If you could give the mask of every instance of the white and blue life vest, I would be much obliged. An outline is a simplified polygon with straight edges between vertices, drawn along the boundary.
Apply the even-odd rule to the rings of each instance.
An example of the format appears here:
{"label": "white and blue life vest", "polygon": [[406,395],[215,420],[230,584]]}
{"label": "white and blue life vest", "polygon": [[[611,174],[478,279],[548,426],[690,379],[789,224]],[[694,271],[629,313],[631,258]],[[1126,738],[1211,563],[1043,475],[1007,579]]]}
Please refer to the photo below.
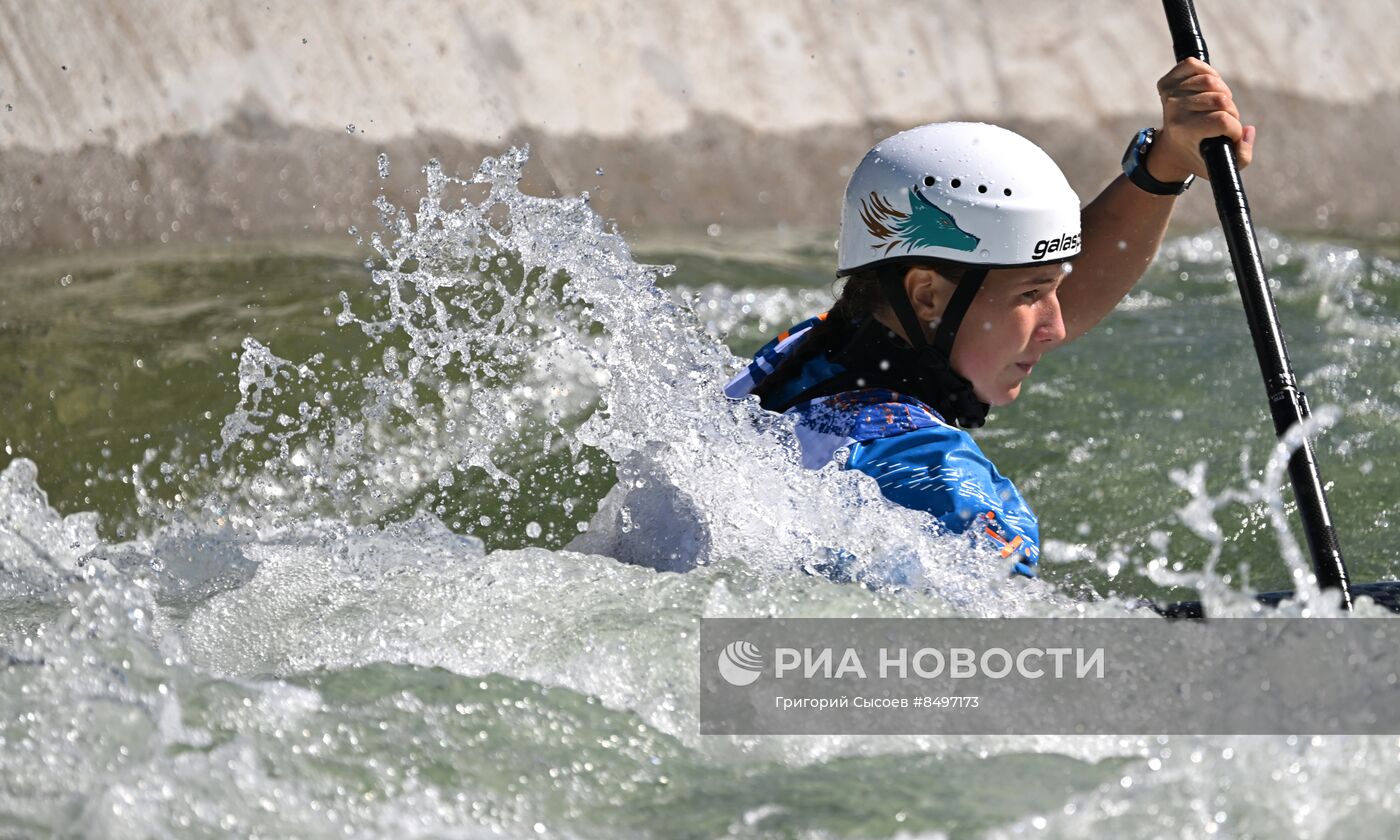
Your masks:
{"label": "white and blue life vest", "polygon": [[[848,451],[844,467],[858,470],[874,478],[887,498],[901,506],[930,513],[947,532],[988,538],[1012,564],[1012,572],[1034,578],[1040,554],[1038,520],[1012,482],[1000,474],[967,432],[951,425],[920,399],[885,388],[874,387],[847,391],[798,402],[784,412],[797,418],[796,434],[801,446],[803,467],[818,470],[844,448]],[[777,336],[756,353],[751,363],[725,387],[726,396],[737,400],[746,397],[792,353],[824,315],[806,321]],[[824,354],[817,354],[774,395],[780,404],[845,371]]]}

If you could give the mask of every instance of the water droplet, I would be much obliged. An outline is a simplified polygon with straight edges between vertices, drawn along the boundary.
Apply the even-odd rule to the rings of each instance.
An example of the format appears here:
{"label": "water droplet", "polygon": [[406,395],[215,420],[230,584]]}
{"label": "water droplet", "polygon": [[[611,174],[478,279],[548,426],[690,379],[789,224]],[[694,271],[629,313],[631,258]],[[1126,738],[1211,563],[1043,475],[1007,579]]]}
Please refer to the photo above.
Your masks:
{"label": "water droplet", "polygon": [[385,153],[381,152],[378,156],[377,161],[378,174],[381,179],[387,179],[390,173],[389,162],[389,156]]}
{"label": "water droplet", "polygon": [[985,259],[990,257],[990,253],[989,249],[983,249],[979,252],[979,256]]}
{"label": "water droplet", "polygon": [[716,223],[712,223],[706,228],[707,235],[713,238],[721,236],[722,230],[720,225]]}
{"label": "water droplet", "polygon": [[605,171],[602,167],[598,167],[595,171],[595,175],[600,177],[605,175]]}
{"label": "water droplet", "polygon": [[352,123],[348,123],[345,127],[345,129],[348,133],[353,135],[356,130],[356,126]]}
{"label": "water droplet", "polygon": [[61,278],[59,282],[61,287],[66,287],[71,285],[73,279],[71,273]]}
{"label": "water droplet", "polygon": [[527,536],[533,539],[539,538],[542,532],[541,526],[538,522],[532,521],[526,525],[526,532]]}

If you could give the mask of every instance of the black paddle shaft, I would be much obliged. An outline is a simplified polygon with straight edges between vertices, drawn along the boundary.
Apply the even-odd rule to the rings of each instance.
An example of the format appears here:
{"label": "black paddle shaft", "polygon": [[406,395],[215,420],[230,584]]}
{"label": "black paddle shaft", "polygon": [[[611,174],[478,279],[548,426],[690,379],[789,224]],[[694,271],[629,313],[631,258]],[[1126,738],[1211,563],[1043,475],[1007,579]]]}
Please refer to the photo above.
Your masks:
{"label": "black paddle shaft", "polygon": [[[1226,136],[1203,140],[1201,150],[1236,276],[1265,385],[1276,433],[1280,436],[1310,415],[1305,396],[1298,388],[1279,323],[1275,304],[1266,278],[1251,215],[1232,144]],[[1340,589],[1343,608],[1350,609],[1352,601],[1349,578],[1340,550],[1311,442],[1305,438],[1289,458],[1288,469],[1319,587]],[[1177,62],[1192,57],[1208,63],[1209,57],[1192,0],[1163,0]]]}

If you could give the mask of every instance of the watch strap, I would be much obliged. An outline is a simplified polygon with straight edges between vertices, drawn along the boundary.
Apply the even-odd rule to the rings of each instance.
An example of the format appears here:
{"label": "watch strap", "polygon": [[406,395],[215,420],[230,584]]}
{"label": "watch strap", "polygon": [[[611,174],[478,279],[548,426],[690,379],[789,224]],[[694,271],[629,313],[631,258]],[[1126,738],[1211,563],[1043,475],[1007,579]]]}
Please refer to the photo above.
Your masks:
{"label": "watch strap", "polygon": [[1123,157],[1123,171],[1130,181],[1139,188],[1154,195],[1171,196],[1179,195],[1187,189],[1195,179],[1195,175],[1190,175],[1182,182],[1164,182],[1157,179],[1148,172],[1146,165],[1146,156],[1155,141],[1157,132],[1155,128],[1146,128],[1139,131],[1131,141]]}

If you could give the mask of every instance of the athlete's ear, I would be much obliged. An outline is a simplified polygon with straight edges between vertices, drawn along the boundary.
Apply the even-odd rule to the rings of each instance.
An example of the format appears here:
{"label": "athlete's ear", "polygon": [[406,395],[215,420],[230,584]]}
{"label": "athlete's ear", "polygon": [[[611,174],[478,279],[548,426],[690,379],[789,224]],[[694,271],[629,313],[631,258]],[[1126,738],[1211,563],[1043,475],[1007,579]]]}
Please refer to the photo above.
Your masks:
{"label": "athlete's ear", "polygon": [[906,293],[913,307],[916,316],[922,324],[928,325],[940,318],[955,286],[931,268],[916,266],[907,269],[904,284]]}

